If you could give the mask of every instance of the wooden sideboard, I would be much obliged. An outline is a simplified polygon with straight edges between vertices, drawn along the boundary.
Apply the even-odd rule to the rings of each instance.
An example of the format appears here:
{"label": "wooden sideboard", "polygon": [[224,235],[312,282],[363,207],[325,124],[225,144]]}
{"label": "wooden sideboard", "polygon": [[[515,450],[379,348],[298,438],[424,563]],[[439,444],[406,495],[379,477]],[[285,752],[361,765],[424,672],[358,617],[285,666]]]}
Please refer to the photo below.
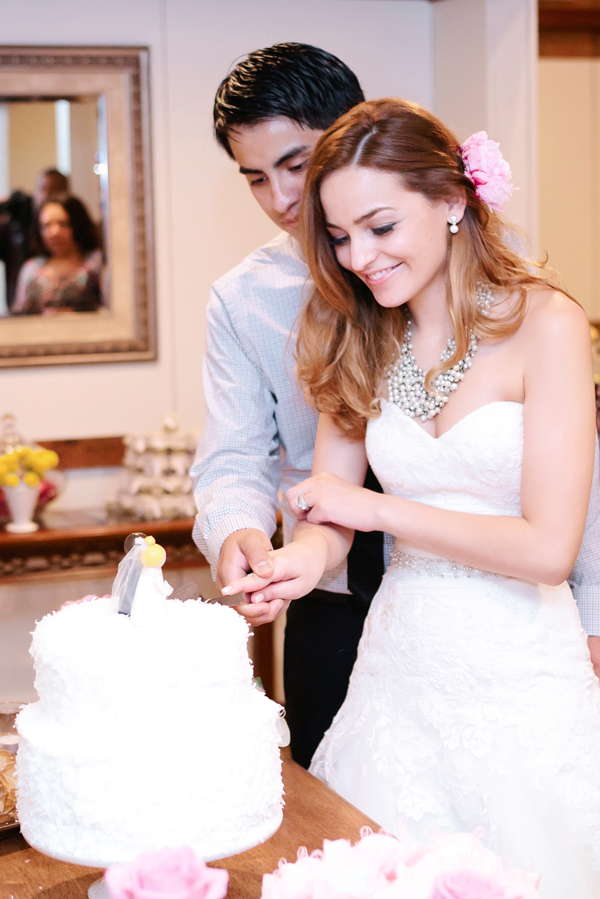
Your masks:
{"label": "wooden sideboard", "polygon": [[4,529],[0,530],[0,583],[14,577],[46,577],[50,574],[84,568],[87,572],[112,571],[123,556],[123,544],[127,535],[133,532],[151,533],[167,550],[166,568],[197,567],[208,567],[208,563],[192,541],[193,518],[164,521],[137,522],[132,520],[112,519],[104,510],[90,511],[53,511],[51,507],[42,516],[40,530],[30,534],[12,534]]}

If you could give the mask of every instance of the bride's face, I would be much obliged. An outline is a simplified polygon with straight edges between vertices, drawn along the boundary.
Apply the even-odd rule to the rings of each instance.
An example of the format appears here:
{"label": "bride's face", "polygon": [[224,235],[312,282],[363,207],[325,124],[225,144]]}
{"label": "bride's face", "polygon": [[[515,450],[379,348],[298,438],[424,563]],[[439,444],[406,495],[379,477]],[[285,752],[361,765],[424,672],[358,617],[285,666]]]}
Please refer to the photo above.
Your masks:
{"label": "bride's face", "polygon": [[370,289],[379,304],[386,307],[395,307],[427,295],[440,297],[445,302],[446,265],[449,235],[448,219],[455,214],[459,223],[465,210],[462,201],[431,201],[422,194],[405,189],[399,176],[367,168],[355,166],[332,173],[323,182],[320,195],[327,227],[340,265],[356,274]]}

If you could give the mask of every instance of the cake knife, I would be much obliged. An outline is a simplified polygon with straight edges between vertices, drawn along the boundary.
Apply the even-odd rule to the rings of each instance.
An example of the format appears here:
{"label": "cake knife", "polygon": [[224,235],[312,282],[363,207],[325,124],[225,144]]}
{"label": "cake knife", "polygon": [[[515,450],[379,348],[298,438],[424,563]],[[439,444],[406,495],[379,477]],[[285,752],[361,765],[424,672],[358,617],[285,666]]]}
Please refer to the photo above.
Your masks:
{"label": "cake knife", "polygon": [[197,585],[195,582],[189,582],[180,587],[171,594],[170,599],[178,599],[182,601],[190,600],[200,600],[208,604],[219,604],[230,607],[240,605],[245,603],[243,592],[230,595],[218,595],[214,597],[207,598],[201,594]]}
{"label": "cake knife", "polygon": [[230,607],[243,604],[247,604],[243,593],[238,593],[227,596],[219,595],[211,598],[199,597],[208,604],[218,604]]}

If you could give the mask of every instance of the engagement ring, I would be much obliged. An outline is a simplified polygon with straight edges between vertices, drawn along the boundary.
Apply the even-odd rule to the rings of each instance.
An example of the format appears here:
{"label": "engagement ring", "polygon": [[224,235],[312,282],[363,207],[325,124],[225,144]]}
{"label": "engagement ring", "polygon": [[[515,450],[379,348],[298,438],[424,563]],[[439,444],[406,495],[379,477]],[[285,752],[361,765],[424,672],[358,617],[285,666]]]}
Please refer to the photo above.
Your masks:
{"label": "engagement ring", "polygon": [[297,498],[296,502],[299,509],[304,512],[307,512],[310,508],[306,501],[305,497],[301,493]]}

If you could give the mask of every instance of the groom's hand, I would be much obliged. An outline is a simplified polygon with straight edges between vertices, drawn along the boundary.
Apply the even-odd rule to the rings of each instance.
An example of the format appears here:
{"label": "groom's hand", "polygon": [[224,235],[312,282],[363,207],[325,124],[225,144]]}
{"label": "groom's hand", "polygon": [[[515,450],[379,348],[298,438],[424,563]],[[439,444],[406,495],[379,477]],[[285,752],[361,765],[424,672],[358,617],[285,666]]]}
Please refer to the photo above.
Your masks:
{"label": "groom's hand", "polygon": [[232,533],[223,543],[217,567],[216,581],[217,587],[221,589],[233,581],[244,577],[250,570],[261,577],[270,578],[273,573],[273,563],[269,554],[272,549],[271,542],[265,533],[258,529],[242,529]]}

